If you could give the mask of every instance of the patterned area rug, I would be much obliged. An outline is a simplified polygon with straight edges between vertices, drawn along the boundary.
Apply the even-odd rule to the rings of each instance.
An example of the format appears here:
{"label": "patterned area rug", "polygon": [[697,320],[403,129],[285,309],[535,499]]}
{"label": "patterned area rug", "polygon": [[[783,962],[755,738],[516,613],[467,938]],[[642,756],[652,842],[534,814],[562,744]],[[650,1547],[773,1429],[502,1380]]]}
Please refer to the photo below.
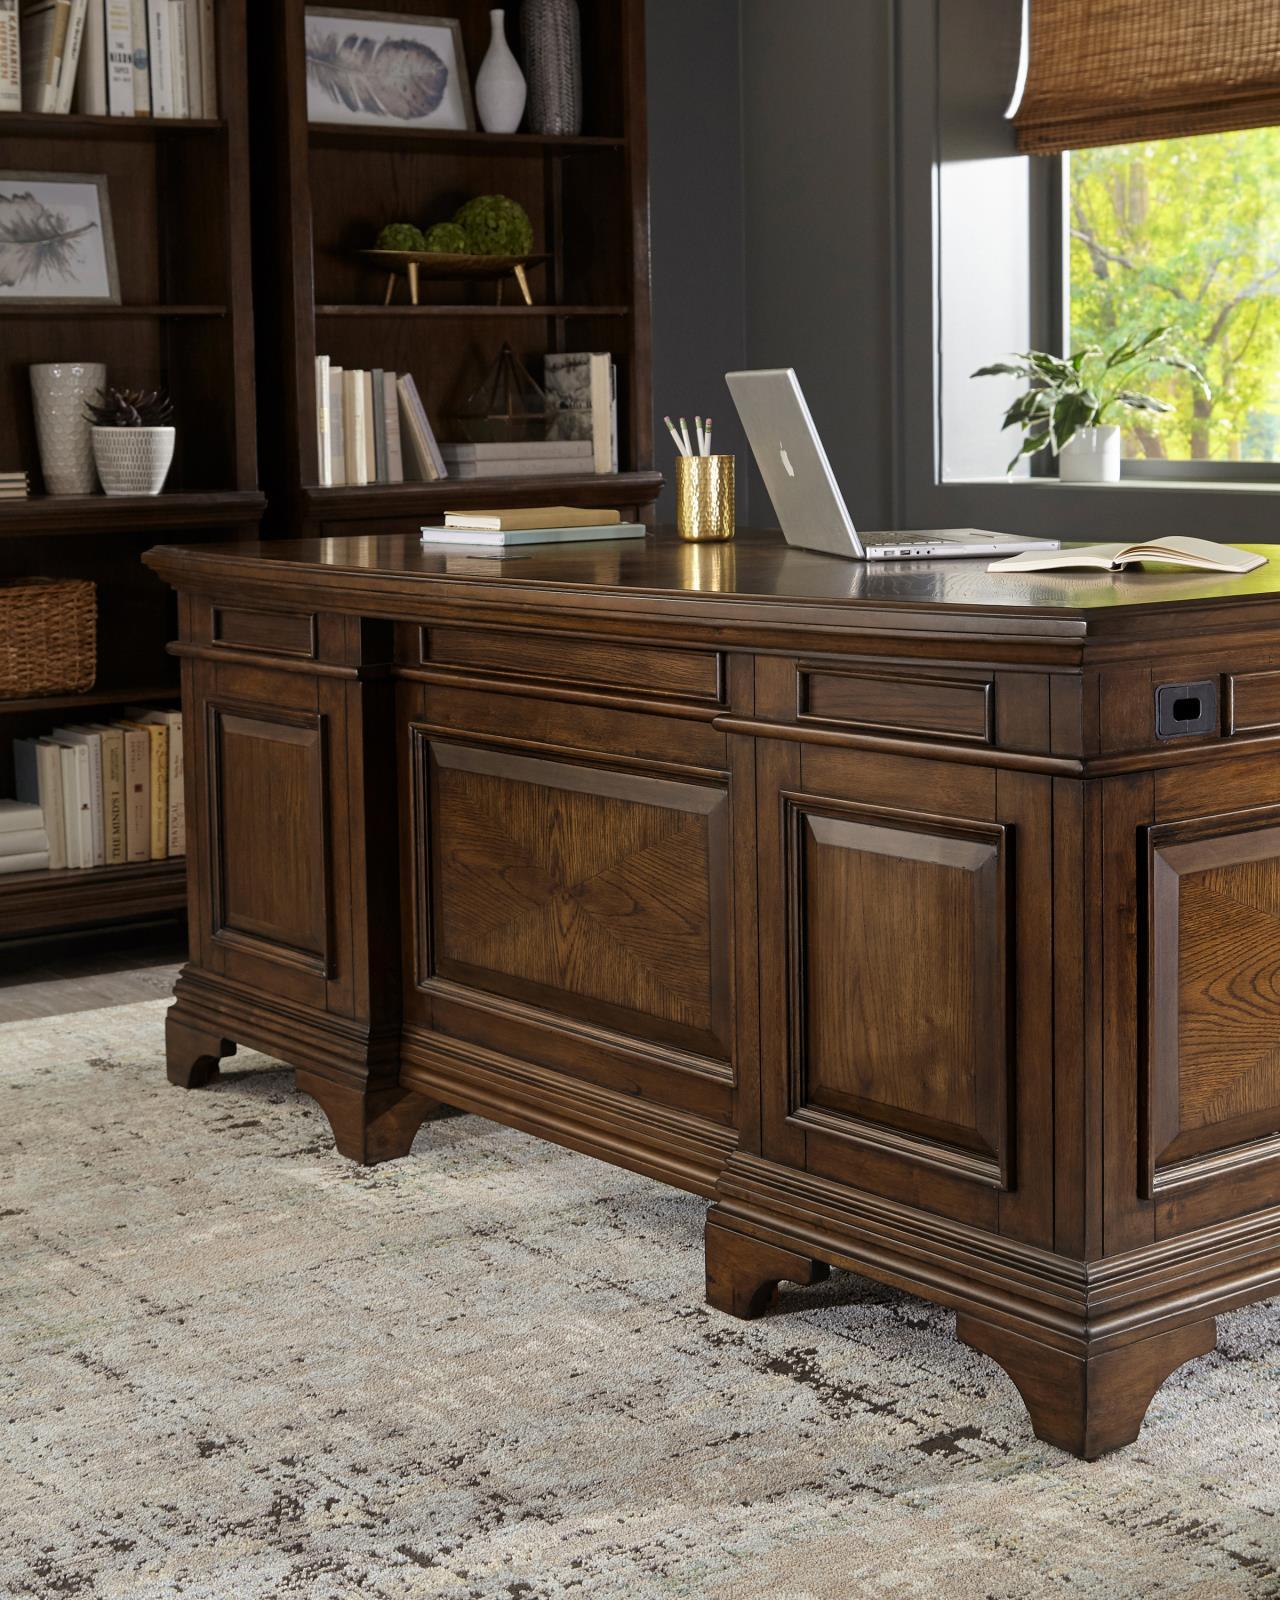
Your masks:
{"label": "patterned area rug", "polygon": [[163,1081],[161,1001],[0,1028],[0,1195],[5,1261],[0,1349],[0,1594],[18,1596],[183,1597],[187,1600],[378,1597],[778,1600],[959,1596],[997,1600],[1280,1595],[1280,1305],[1259,1306],[1221,1320],[1222,1350],[1183,1369],[1157,1395],[1138,1445],[1088,1466],[1035,1442],[1012,1384],[990,1362],[954,1342],[949,1314],[847,1275],[783,1296],[786,1313],[738,1324],[701,1303],[700,1201],[478,1119],[457,1116],[424,1128],[409,1159],[364,1172],[335,1155],[321,1113],[262,1057],[239,1057],[216,1088],[186,1095]]}

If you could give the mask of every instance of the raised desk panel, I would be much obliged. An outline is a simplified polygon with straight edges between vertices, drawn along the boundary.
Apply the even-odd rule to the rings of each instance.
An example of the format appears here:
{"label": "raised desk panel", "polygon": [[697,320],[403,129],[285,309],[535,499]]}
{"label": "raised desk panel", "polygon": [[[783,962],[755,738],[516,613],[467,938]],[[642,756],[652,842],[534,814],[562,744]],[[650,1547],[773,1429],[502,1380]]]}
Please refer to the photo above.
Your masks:
{"label": "raised desk panel", "polygon": [[[1148,1193],[1162,1195],[1189,1185],[1201,1186],[1202,1204],[1211,1202],[1213,1179],[1229,1179],[1244,1166],[1270,1165],[1274,1182],[1280,1183],[1280,891],[1280,824],[1274,812],[1198,824],[1175,824],[1150,830],[1149,995]],[[1236,1198],[1226,1184],[1224,1215]]]}
{"label": "raised desk panel", "polygon": [[787,955],[793,999],[793,1117],[854,1142],[883,1146],[1001,1184],[1005,1151],[1006,922],[1008,918],[1002,833],[963,833],[945,824],[899,814],[822,812],[797,801],[788,806],[789,844],[787,870],[794,907]]}
{"label": "raised desk panel", "polygon": [[1048,780],[1024,776],[1012,781],[1003,809],[996,771],[951,762],[778,742],[770,752],[758,798],[761,889],[762,1026],[766,1057],[787,1064],[767,1093],[763,1154],[925,1209],[1048,1243],[1053,1239],[1049,1173],[1043,1162],[1018,1163],[1019,1140],[1043,1149],[1052,1137],[1050,1037],[1032,999],[1052,981],[1044,924],[1051,870],[1047,830],[1036,820],[1048,811]]}
{"label": "raised desk panel", "polygon": [[323,975],[328,970],[330,951],[328,762],[322,721],[317,714],[233,710],[209,704],[210,809],[214,903],[213,938]]}
{"label": "raised desk panel", "polygon": [[[412,981],[405,986],[405,1022],[446,1075],[448,1053],[462,1044],[489,1052],[499,1078],[524,1061],[551,1075],[572,1106],[594,1091],[625,1097],[635,1118],[659,1107],[721,1127],[733,1120],[742,1022],[734,1003],[738,919],[750,911],[732,876],[735,792],[727,770],[726,742],[706,720],[605,707],[586,699],[530,700],[518,694],[411,681],[401,686],[402,836],[413,905],[405,930],[412,947]],[[689,1125],[681,1131],[696,1141],[721,1135]],[[700,1166],[688,1174],[694,1187],[707,1185]]]}
{"label": "raised desk panel", "polygon": [[414,741],[427,808],[415,840],[415,871],[425,896],[427,978],[435,976],[629,1034],[726,1061],[730,1058],[729,969],[728,794],[724,788],[420,737]]}

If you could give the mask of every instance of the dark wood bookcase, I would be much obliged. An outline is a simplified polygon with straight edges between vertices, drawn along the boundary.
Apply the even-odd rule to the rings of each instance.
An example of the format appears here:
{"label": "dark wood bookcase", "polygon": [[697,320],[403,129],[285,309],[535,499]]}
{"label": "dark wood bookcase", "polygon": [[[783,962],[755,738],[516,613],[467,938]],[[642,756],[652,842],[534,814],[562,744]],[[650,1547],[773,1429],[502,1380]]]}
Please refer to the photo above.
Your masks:
{"label": "dark wood bookcase", "polygon": [[[649,236],[642,0],[585,0],[581,7],[584,84],[584,132],[570,138],[308,124],[303,0],[277,0],[254,26],[255,246],[258,274],[264,461],[273,529],[329,534],[413,531],[423,516],[465,504],[562,504],[616,506],[640,518],[650,509],[662,482],[652,468]],[[483,378],[506,341],[539,377],[539,358],[549,351],[608,351],[618,367],[620,474],[320,487],[316,441],[315,356],[325,354],[342,367],[412,372],[438,437],[460,437],[448,418]],[[550,260],[529,270],[535,305],[496,303],[493,283],[423,282],[423,304],[412,308],[403,288],[396,303],[384,307],[385,274],[359,257],[387,221],[444,221],[472,195],[497,192],[521,201],[535,226],[534,250]],[[368,10],[457,18],[473,83],[489,42],[489,6],[482,0],[380,0]],[[518,51],[519,5],[510,3],[507,36]]]}
{"label": "dark wood bookcase", "polygon": [[[0,113],[0,170],[106,174],[113,219],[122,305],[109,307],[0,307],[0,467],[28,471],[34,496],[27,501],[0,501],[0,576],[92,577],[98,587],[98,663],[96,685],[84,694],[0,702],[0,794],[12,794],[12,741],[62,724],[110,719],[130,704],[172,705],[178,699],[178,671],[165,646],[177,633],[171,595],[138,559],[152,543],[252,536],[266,504],[258,487],[250,241],[246,0],[216,0],[219,116],[198,120]],[[177,452],[164,493],[150,499],[44,496],[27,368],[48,360],[105,361],[110,383],[169,388],[177,411]],[[172,911],[184,905],[185,863],[180,859],[129,866],[0,876],[0,938]]]}

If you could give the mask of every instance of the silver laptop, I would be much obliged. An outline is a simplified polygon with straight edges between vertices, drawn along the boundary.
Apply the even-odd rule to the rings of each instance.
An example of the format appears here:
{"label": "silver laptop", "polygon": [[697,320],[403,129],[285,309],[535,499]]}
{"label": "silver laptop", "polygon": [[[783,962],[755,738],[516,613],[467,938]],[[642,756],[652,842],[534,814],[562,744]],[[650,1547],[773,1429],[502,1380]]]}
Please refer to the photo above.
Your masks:
{"label": "silver laptop", "polygon": [[853,559],[886,560],[992,556],[1059,547],[1059,542],[970,529],[868,534],[860,537],[852,522],[793,369],[729,372],[725,377],[788,544]]}

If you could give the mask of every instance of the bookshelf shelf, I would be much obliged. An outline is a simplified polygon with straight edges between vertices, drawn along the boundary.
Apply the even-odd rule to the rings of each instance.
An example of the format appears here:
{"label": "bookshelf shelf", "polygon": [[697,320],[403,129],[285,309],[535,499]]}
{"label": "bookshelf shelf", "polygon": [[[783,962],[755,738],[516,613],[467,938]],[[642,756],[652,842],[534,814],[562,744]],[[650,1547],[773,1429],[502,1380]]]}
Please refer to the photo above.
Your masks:
{"label": "bookshelf shelf", "polygon": [[38,536],[136,532],[152,534],[157,530],[198,530],[206,528],[225,528],[258,521],[266,506],[265,498],[257,489],[200,493],[165,493],[151,497],[65,496],[35,496],[29,499],[0,502],[0,540]]}
{"label": "bookshelf shelf", "polygon": [[227,316],[227,305],[134,304],[122,305],[59,305],[50,303],[42,306],[26,307],[0,304],[0,318],[28,320],[42,318],[61,322],[66,319],[85,320],[138,320],[147,319],[168,320],[222,318]]}
{"label": "bookshelf shelf", "polygon": [[[653,465],[644,0],[600,0],[580,7],[584,92],[582,134],[569,136],[308,123],[304,0],[277,0],[256,24],[250,103],[261,157],[253,170],[260,374],[274,402],[262,421],[272,530],[296,537],[333,531],[402,532],[445,503],[613,506],[634,521],[647,517],[663,482]],[[317,442],[316,357],[344,370],[411,374],[437,437],[447,443],[453,417],[490,374],[504,343],[540,382],[546,355],[570,353],[608,355],[616,376],[620,475],[602,477],[571,474],[320,489]],[[540,304],[444,303],[431,281],[424,304],[380,304],[387,279],[360,255],[386,223],[410,219],[422,225],[452,216],[468,196],[502,193],[522,205],[534,229],[528,256],[543,258],[533,290]],[[490,18],[486,0],[450,0],[473,79],[490,43]],[[382,12],[422,15],[422,0],[379,0]]]}
{"label": "bookshelf shelf", "polygon": [[491,155],[495,153],[540,155],[584,151],[625,149],[627,142],[626,136],[584,135],[494,134],[478,131],[419,129],[386,130],[370,126],[316,123],[308,125],[308,140],[313,145],[372,146],[385,145],[422,150],[449,150]]}
{"label": "bookshelf shelf", "polygon": [[406,519],[415,519],[469,506],[506,506],[540,502],[602,507],[621,507],[650,503],[661,490],[663,478],[657,470],[615,474],[583,474],[548,477],[492,477],[360,486],[325,487],[311,486],[300,491],[300,506],[306,518],[326,525],[329,532],[366,532],[366,528],[335,528],[336,521],[382,522],[397,519],[398,526],[384,530],[404,532]]}
{"label": "bookshelf shelf", "polygon": [[0,718],[46,711],[57,712],[81,708],[143,704],[155,702],[177,702],[181,692],[175,684],[156,687],[97,688],[80,694],[43,696],[24,699],[0,700]]}
{"label": "bookshelf shelf", "polygon": [[[206,119],[134,118],[27,112],[0,112],[0,165],[13,172],[101,174],[110,200],[121,305],[0,306],[0,469],[25,469],[34,492],[30,499],[0,501],[0,580],[27,575],[90,579],[97,588],[97,686],[82,694],[41,696],[0,702],[0,796],[14,794],[13,741],[62,725],[106,720],[133,704],[173,707],[178,698],[176,665],[166,651],[177,630],[174,597],[138,559],[146,547],[163,539],[232,541],[257,536],[266,502],[258,486],[253,336],[246,0],[213,0],[220,116]],[[177,448],[166,492],[154,497],[47,496],[44,491],[27,367],[48,361],[101,361],[112,385],[170,390],[176,411]],[[0,876],[0,939],[179,910],[184,902],[185,862],[180,859],[130,866]]]}
{"label": "bookshelf shelf", "polygon": [[164,860],[104,867],[0,875],[0,939],[17,933],[45,932],[101,923],[117,923],[184,909],[185,901],[186,859],[178,857]]}
{"label": "bookshelf shelf", "polygon": [[531,305],[516,304],[500,305],[473,304],[395,305],[317,305],[314,311],[318,320],[346,317],[399,318],[540,319],[570,317],[627,317],[631,307],[624,305]]}
{"label": "bookshelf shelf", "polygon": [[223,119],[190,119],[143,117],[117,117],[62,113],[10,112],[0,112],[0,137],[62,138],[72,140],[92,139],[96,141],[107,139],[147,140],[174,134],[203,134],[224,132],[227,125]]}

